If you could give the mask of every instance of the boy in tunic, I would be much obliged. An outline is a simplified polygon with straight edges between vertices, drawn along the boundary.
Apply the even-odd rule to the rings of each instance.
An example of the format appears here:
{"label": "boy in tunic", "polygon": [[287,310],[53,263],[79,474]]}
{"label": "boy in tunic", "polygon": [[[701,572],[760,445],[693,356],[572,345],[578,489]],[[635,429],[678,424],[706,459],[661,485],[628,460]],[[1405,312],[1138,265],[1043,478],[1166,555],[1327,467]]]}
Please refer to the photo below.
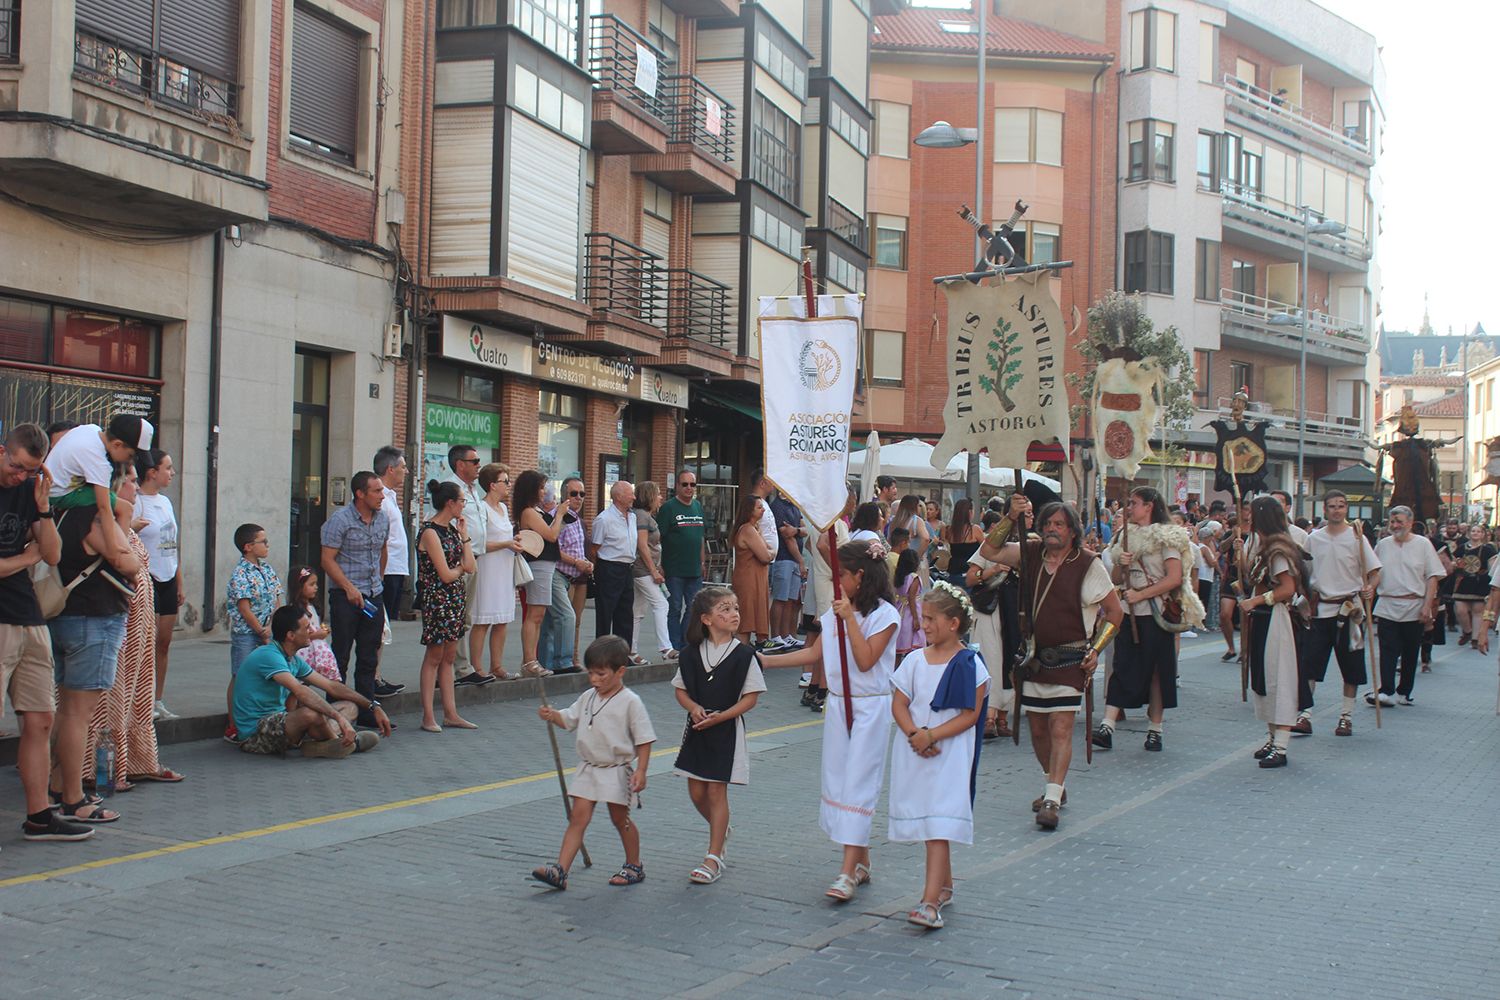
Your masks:
{"label": "boy in tunic", "polygon": [[577,733],[576,749],[580,760],[570,790],[571,810],[557,862],[534,869],[531,877],[561,891],[567,888],[568,870],[581,847],[597,803],[604,801],[625,848],[626,862],[610,880],[610,885],[633,885],[644,881],[639,834],[630,817],[630,807],[639,805],[639,793],[644,790],[651,748],[656,738],[649,716],[639,696],[624,687],[625,669],[630,665],[630,644],[620,636],[606,635],[589,644],[584,657],[590,688],[562,712],[544,705],[537,712],[546,722]]}

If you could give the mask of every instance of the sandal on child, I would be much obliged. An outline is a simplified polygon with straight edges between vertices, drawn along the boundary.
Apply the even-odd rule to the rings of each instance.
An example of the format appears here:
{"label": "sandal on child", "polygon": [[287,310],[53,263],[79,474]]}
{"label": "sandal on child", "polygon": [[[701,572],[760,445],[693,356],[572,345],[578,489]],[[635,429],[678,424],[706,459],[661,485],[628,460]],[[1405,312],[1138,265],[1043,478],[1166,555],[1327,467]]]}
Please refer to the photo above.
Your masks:
{"label": "sandal on child", "polygon": [[937,905],[937,908],[940,912],[953,902],[954,891],[952,886],[945,886],[940,889]]}
{"label": "sandal on child", "polygon": [[841,872],[825,892],[825,896],[841,902],[846,902],[852,899],[857,889],[857,883],[854,877]]}
{"label": "sandal on child", "polygon": [[869,884],[872,880],[870,867],[864,863],[857,863],[855,867],[855,873],[854,877],[856,885],[864,885]]}
{"label": "sandal on child", "polygon": [[626,863],[617,873],[610,878],[609,884],[616,886],[626,886],[638,884],[645,880],[643,865]]}
{"label": "sandal on child", "polygon": [[[711,884],[719,880],[723,875],[726,866],[722,857],[709,852],[705,857],[705,864],[701,864],[693,869],[690,873],[690,882],[702,885]],[[713,862],[713,867],[708,866],[707,862]]]}
{"label": "sandal on child", "polygon": [[909,923],[929,929],[939,929],[943,927],[943,920],[939,907],[935,904],[924,901],[907,914],[907,919]]}
{"label": "sandal on child", "polygon": [[567,886],[568,872],[555,862],[534,869],[530,876],[535,880],[559,890],[566,890]]}
{"label": "sandal on child", "polygon": [[554,675],[552,671],[543,667],[538,660],[532,660],[523,665],[521,669],[521,675],[528,677],[546,677]]}

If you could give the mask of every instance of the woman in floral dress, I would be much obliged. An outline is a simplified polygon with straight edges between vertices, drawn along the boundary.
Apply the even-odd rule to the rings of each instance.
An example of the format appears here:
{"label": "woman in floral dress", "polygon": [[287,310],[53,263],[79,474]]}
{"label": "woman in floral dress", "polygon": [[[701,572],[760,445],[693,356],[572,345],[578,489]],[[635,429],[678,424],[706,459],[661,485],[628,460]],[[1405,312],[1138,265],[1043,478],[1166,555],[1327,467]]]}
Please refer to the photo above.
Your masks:
{"label": "woman in floral dress", "polygon": [[479,728],[458,715],[454,698],[454,680],[452,670],[458,644],[466,630],[466,608],[463,575],[477,571],[463,514],[464,498],[456,482],[435,482],[428,486],[435,515],[421,526],[418,541],[418,583],[421,592],[423,621],[421,643],[426,648],[419,673],[423,731],[442,733],[433,713],[434,685],[440,688],[445,725],[468,730]]}

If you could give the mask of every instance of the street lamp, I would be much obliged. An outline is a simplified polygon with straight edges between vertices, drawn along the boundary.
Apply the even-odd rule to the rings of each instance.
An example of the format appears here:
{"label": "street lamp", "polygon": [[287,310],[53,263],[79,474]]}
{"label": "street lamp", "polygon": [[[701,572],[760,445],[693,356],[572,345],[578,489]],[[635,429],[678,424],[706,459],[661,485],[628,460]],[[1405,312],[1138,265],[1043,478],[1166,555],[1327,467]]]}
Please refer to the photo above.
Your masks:
{"label": "street lamp", "polygon": [[[983,221],[984,177],[984,135],[987,51],[987,16],[988,0],[980,0],[975,5],[977,12],[977,83],[976,128],[957,128],[946,121],[939,121],[923,129],[913,140],[916,145],[928,148],[957,148],[971,143],[975,145],[975,194],[973,212],[975,217]],[[968,454],[966,494],[977,509],[980,491],[980,457],[978,451],[970,450]],[[976,243],[982,260],[985,248],[982,238],[976,237]]]}
{"label": "street lamp", "polygon": [[[1304,496],[1303,483],[1305,459],[1307,398],[1306,382],[1307,342],[1310,335],[1309,287],[1308,268],[1310,235],[1341,235],[1346,229],[1345,224],[1332,220],[1312,221],[1312,208],[1301,206],[1303,232],[1302,238],[1301,289],[1301,341],[1299,351],[1299,416],[1296,485],[1294,492],[1296,499],[1296,517],[1303,515]],[[1269,324],[1277,326],[1296,325],[1296,319],[1288,313],[1270,317]]]}

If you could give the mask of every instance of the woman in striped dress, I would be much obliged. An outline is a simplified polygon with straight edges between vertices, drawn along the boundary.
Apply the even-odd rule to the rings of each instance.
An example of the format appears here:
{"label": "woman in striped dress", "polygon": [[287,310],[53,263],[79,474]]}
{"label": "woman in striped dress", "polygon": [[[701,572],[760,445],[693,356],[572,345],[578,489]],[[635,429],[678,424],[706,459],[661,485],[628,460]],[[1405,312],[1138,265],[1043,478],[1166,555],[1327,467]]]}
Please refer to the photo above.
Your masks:
{"label": "woman in striped dress", "polygon": [[128,608],[125,639],[120,651],[115,683],[98,704],[90,725],[84,763],[84,783],[92,782],[96,773],[94,752],[104,728],[109,727],[115,743],[115,790],[124,792],[140,781],[180,782],[183,776],[160,764],[153,713],[155,701],[155,613],[147,550],[136,531],[143,523],[133,520],[138,474],[133,466],[126,466],[127,471],[115,480],[116,512],[129,545],[141,563]]}

